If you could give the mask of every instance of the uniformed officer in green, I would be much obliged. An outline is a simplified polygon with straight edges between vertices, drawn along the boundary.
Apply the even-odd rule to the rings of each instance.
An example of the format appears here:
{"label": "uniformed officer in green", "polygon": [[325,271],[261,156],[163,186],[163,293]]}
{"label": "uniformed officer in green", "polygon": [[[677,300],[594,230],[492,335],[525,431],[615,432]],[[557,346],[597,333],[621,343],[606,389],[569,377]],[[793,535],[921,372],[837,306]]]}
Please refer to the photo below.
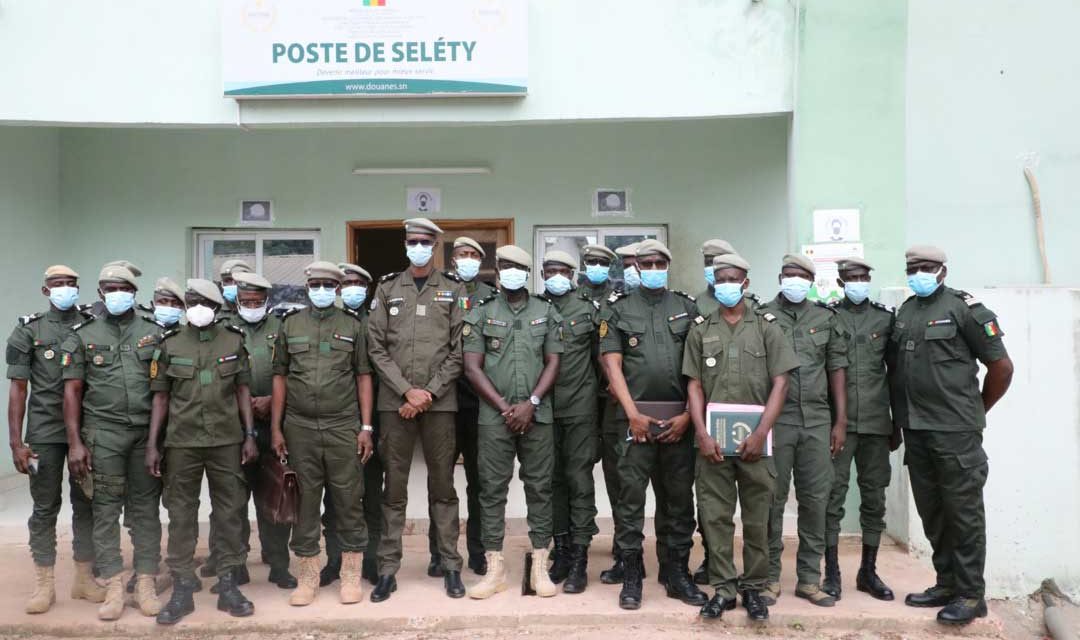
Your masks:
{"label": "uniformed officer in green", "polygon": [[553,415],[551,393],[558,372],[563,346],[562,318],[550,303],[528,294],[527,282],[533,258],[520,247],[509,245],[497,248],[496,262],[499,273],[499,294],[480,302],[466,317],[462,335],[466,375],[482,401],[479,416],[479,461],[483,535],[488,567],[485,577],[468,591],[471,598],[485,599],[507,588],[503,550],[507,493],[514,469],[515,455],[520,463],[519,476],[524,484],[531,551],[527,556],[523,593],[549,597],[557,592],[547,573],[548,546],[552,537],[552,505],[551,480],[554,469]]}
{"label": "uniformed officer in green", "polygon": [[[748,285],[749,262],[734,253],[714,257],[715,275],[712,285],[712,296],[719,306],[703,323],[692,328],[687,338],[682,371],[688,378],[688,397],[699,453],[696,463],[696,489],[700,527],[703,531],[710,565],[706,573],[717,592],[699,612],[703,618],[718,618],[735,606],[736,590],[741,591],[744,605],[751,620],[768,619],[768,609],[760,595],[768,580],[768,520],[776,473],[772,458],[765,457],[767,440],[787,398],[788,374],[800,364],[772,313],[754,313],[744,295]],[[726,457],[705,420],[708,402],[763,406],[762,417],[753,432],[741,443],[736,457]],[[736,502],[740,505],[743,536],[743,575],[737,575],[734,560],[734,517]]]}
{"label": "uniformed officer in green", "polygon": [[619,432],[626,436],[618,463],[620,487],[616,541],[621,551],[625,572],[619,603],[621,608],[639,609],[642,595],[642,548],[646,491],[651,480],[657,497],[657,521],[657,545],[663,545],[666,590],[668,596],[699,607],[708,599],[691,580],[688,564],[694,526],[694,511],[692,489],[694,466],[693,438],[687,436],[691,416],[685,410],[666,421],[639,411],[637,402],[662,402],[685,405],[687,398],[682,362],[685,339],[692,325],[704,322],[691,295],[668,289],[668,269],[673,255],[661,242],[649,239],[639,243],[635,252],[642,286],[634,292],[612,295],[599,325],[600,349],[611,392],[621,409],[616,418]]}
{"label": "uniformed officer in green", "polygon": [[[459,378],[457,383],[458,409],[455,419],[455,438],[457,454],[461,456],[466,479],[467,514],[466,541],[469,568],[479,575],[486,574],[486,562],[482,537],[481,510],[479,499],[479,472],[477,464],[478,425],[479,399],[464,375]],[[487,256],[480,242],[466,236],[454,239],[451,257],[452,274],[462,280],[468,295],[465,307],[466,311],[474,307],[478,301],[494,295],[495,287],[478,279],[482,262]],[[429,549],[432,557],[428,567],[428,574],[433,577],[443,576],[442,561],[438,551],[438,526],[429,508]]]}
{"label": "uniformed officer in green", "polygon": [[578,290],[579,297],[601,303],[609,297],[613,287],[610,277],[611,266],[618,258],[615,252],[602,245],[588,244],[582,248],[582,259],[585,265],[584,279]]}
{"label": "uniformed officer in green", "polygon": [[155,283],[152,308],[154,318],[163,328],[169,329],[179,324],[184,315],[185,307],[183,299],[185,291],[169,277],[161,277]]}
{"label": "uniformed officer in green", "polygon": [[583,593],[588,583],[587,569],[588,549],[593,537],[599,533],[595,520],[597,514],[593,473],[600,447],[600,432],[597,420],[597,399],[599,384],[596,363],[598,341],[596,331],[600,304],[574,292],[574,274],[579,262],[562,250],[551,250],[546,253],[542,262],[545,292],[539,296],[550,303],[562,316],[564,351],[560,358],[560,371],[553,392],[555,458],[552,484],[554,545],[549,576],[555,584],[562,582],[564,593]]}
{"label": "uniformed officer in green", "polygon": [[[60,347],[73,325],[88,316],[78,310],[78,273],[64,265],[54,265],[46,269],[41,293],[50,300],[47,311],[21,317],[7,342],[6,357],[7,377],[10,381],[8,402],[9,438],[14,466],[19,473],[27,474],[33,506],[28,523],[31,553],[35,567],[35,589],[25,607],[27,613],[45,613],[55,601],[56,522],[62,502],[64,465],[68,449],[63,417],[63,383],[60,364]],[[76,569],[70,598],[102,602],[106,591],[93,580],[94,552],[92,537],[93,516],[90,502],[70,475],[69,479],[72,513],[72,547]]]}
{"label": "uniformed officer in green", "polygon": [[123,563],[120,546],[120,519],[122,511],[130,522],[137,584],[135,595],[142,614],[156,617],[161,606],[157,598],[155,580],[160,560],[161,527],[159,518],[160,480],[145,473],[144,458],[148,442],[151,401],[149,382],[150,361],[160,339],[161,327],[149,316],[135,312],[136,277],[124,266],[105,266],[99,275],[98,292],[105,305],[104,314],[75,325],[60,347],[64,386],[64,419],[67,433],[69,470],[93,496],[95,562],[100,578],[108,583],[106,597],[97,614],[102,621],[119,619],[124,607]]}
{"label": "uniformed officer in green", "polygon": [[221,312],[222,316],[231,323],[238,322],[238,307],[237,302],[238,288],[234,278],[234,273],[247,272],[253,272],[252,267],[242,259],[230,259],[223,262],[219,271],[219,286],[226,303]]}
{"label": "uniformed officer in green", "polygon": [[844,298],[831,304],[848,338],[847,401],[847,433],[844,446],[834,458],[834,477],[826,517],[825,579],[822,589],[839,600],[843,594],[838,559],[838,544],[852,462],[856,465],[860,499],[860,520],[862,535],[862,558],[856,581],[857,589],[881,600],[894,600],[893,592],[876,574],[876,561],[881,535],[885,527],[885,490],[891,480],[890,452],[899,446],[899,432],[895,438],[890,406],[885,351],[893,330],[894,314],[891,308],[869,299],[872,266],[862,259],[852,258],[840,262],[837,284],[844,289]]}
{"label": "uniformed officer in green", "polygon": [[815,264],[804,255],[784,255],[779,278],[781,293],[759,308],[773,315],[799,359],[799,368],[792,372],[785,406],[774,428],[774,461],[777,472],[777,485],[771,508],[769,527],[769,583],[763,597],[770,606],[780,595],[781,557],[783,550],[783,515],[793,476],[798,506],[797,525],[799,540],[796,562],[797,584],[795,595],[823,607],[835,606],[835,598],[821,589],[821,560],[825,550],[825,517],[833,476],[833,457],[842,451],[846,434],[846,378],[848,337],[834,310],[819,302],[808,302],[807,296],[816,272]]}
{"label": "uniformed officer in green", "polygon": [[[281,324],[281,317],[270,312],[268,305],[273,285],[265,278],[252,272],[240,271],[233,274],[234,281],[238,288],[236,326],[241,330],[250,368],[249,392],[255,436],[255,442],[259,456],[272,455],[270,426],[272,397],[273,355]],[[289,555],[288,544],[292,526],[274,523],[260,507],[260,501],[255,501],[256,519],[263,561],[270,566],[268,581],[283,589],[291,589],[297,586],[296,578],[289,572]],[[243,467],[246,483],[243,516],[241,520],[243,549],[242,556],[245,562],[250,546],[250,523],[246,506],[259,481],[259,460],[255,459]],[[243,562],[237,569],[237,584],[244,584],[249,575]]]}
{"label": "uniformed officer in green", "polygon": [[[362,577],[373,584],[377,584],[378,574],[377,553],[382,531],[382,512],[381,508],[384,477],[382,461],[378,453],[379,424],[378,413],[374,412],[372,418],[372,436],[376,451],[364,465],[364,517],[368,533],[368,543],[362,566]],[[368,317],[369,308],[366,303],[372,280],[370,273],[358,265],[347,263],[338,263],[343,273],[341,296],[343,311],[362,320]],[[324,494],[322,519],[327,557],[327,563],[320,572],[320,586],[327,586],[340,578],[341,560],[341,551],[335,528],[336,517],[330,495]],[[378,379],[373,373],[372,379],[374,394],[378,389]]]}
{"label": "uniformed officer in green", "polygon": [[[254,605],[237,589],[236,571],[245,561],[242,520],[246,519],[248,493],[241,464],[253,463],[258,455],[251,407],[250,368],[242,330],[216,316],[225,303],[218,287],[210,280],[188,279],[185,297],[187,325],[166,331],[152,358],[149,372],[153,397],[149,439],[145,456],[146,473],[155,478],[165,477],[164,505],[169,515],[169,535],[166,561],[174,578],[171,598],[157,616],[158,624],[173,625],[195,610],[192,595],[198,588],[194,558],[198,532],[199,499],[204,474],[209,485],[215,533],[210,542],[215,555],[219,581],[217,608],[237,618],[253,615]],[[164,431],[164,452],[156,446]]]}
{"label": "uniformed officer in green", "polygon": [[293,528],[291,545],[299,565],[298,585],[289,598],[290,605],[305,606],[313,602],[319,590],[320,506],[324,490],[331,494],[336,518],[335,527],[342,552],[340,599],[345,605],[361,601],[363,593],[361,584],[362,556],[368,544],[363,505],[363,466],[373,454],[371,415],[373,399],[372,375],[367,353],[367,320],[345,312],[334,305],[344,274],[335,264],[318,260],[306,267],[307,293],[312,306],[298,309],[285,316],[275,346],[271,416],[272,448],[278,456],[288,457],[289,464],[297,474],[301,490],[298,522]]}
{"label": "uniformed officer in green", "polygon": [[[905,253],[909,288],[916,294],[899,307],[889,351],[894,422],[902,428],[906,447],[904,462],[908,467],[913,496],[925,533],[932,545],[937,584],[921,593],[907,595],[906,604],[918,607],[943,607],[936,619],[944,624],[966,624],[987,614],[984,575],[986,537],[983,491],[988,472],[988,460],[981,441],[987,413],[1007,392],[1014,368],[1003,343],[1003,332],[994,313],[970,294],[944,286],[947,271],[945,252],[936,247],[914,246]],[[981,390],[977,379],[978,361],[987,367]]]}
{"label": "uniformed officer in green", "polygon": [[428,472],[428,506],[438,531],[445,592],[452,598],[464,597],[465,589],[460,577],[462,559],[456,547],[459,530],[458,499],[453,480],[456,448],[454,414],[457,409],[457,379],[461,374],[461,330],[467,296],[464,286],[455,278],[435,270],[432,260],[442,229],[424,217],[405,220],[405,251],[411,266],[405,272],[389,274],[381,278],[372,303],[369,325],[369,350],[372,363],[380,378],[378,405],[381,420],[380,451],[386,471],[383,512],[386,527],[379,551],[379,580],[372,594],[372,602],[385,601],[397,587],[395,575],[400,567],[402,552],[401,538],[406,518],[408,479],[416,443],[420,442]]}
{"label": "uniformed officer in green", "polygon": [[[102,268],[114,266],[118,266],[126,269],[136,278],[142,277],[142,271],[138,266],[130,261],[123,259],[110,261],[105,263]],[[88,311],[94,316],[101,316],[106,313],[106,309],[104,301],[99,298],[92,303],[85,305],[80,305],[80,310]],[[134,307],[137,312],[149,312],[153,310],[143,303],[136,301]]]}

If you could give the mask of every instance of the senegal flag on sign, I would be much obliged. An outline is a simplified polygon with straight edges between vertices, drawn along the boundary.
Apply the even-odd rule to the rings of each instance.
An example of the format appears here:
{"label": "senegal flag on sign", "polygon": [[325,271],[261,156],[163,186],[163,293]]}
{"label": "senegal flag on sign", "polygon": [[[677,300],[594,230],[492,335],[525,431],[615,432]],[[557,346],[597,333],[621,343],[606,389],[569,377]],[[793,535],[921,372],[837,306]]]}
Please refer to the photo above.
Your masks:
{"label": "senegal flag on sign", "polygon": [[387,0],[363,0],[364,6],[374,6],[376,7],[381,6],[385,6]]}

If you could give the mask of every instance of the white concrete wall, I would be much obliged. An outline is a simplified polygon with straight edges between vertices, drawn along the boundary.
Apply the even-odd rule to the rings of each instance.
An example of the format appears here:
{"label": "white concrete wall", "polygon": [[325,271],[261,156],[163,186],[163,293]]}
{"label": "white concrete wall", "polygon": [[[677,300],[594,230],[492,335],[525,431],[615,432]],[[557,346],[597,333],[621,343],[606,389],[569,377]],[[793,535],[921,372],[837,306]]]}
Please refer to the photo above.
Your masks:
{"label": "white concrete wall", "polygon": [[[787,112],[791,110],[794,12],[787,0],[711,0],[707,2],[659,3],[653,0],[531,0],[529,9],[530,91],[526,99],[300,100],[246,102],[241,116],[246,124],[426,122],[496,122],[601,119],[706,117]],[[0,0],[0,121],[102,124],[187,124],[201,126],[233,126],[238,118],[236,102],[222,97],[220,4],[214,0],[164,3],[129,0]]]}

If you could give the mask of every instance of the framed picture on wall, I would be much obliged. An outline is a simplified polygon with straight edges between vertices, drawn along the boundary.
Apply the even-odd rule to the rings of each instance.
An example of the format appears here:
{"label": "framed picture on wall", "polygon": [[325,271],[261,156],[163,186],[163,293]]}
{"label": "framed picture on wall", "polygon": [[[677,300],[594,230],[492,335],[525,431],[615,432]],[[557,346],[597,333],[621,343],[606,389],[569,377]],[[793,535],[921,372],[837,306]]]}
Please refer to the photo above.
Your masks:
{"label": "framed picture on wall", "polygon": [[273,222],[272,200],[242,200],[240,206],[240,217],[239,224],[245,226],[271,226]]}

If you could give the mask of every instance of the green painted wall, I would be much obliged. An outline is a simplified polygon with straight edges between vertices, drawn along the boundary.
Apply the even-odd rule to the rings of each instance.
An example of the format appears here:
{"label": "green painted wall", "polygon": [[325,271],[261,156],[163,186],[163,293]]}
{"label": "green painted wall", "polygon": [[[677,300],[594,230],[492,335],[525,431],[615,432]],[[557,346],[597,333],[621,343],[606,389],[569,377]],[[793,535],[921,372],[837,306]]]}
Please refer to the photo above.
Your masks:
{"label": "green painted wall", "polygon": [[[45,268],[53,263],[67,261],[71,248],[60,218],[59,197],[59,137],[56,129],[40,129],[0,127],[0,224],[3,232],[0,236],[0,253],[3,257],[4,278],[0,279],[0,319],[5,341],[18,316],[46,309],[49,302],[40,293]],[[6,412],[9,387],[5,376],[0,384],[1,404],[4,408],[4,425],[7,430]],[[0,476],[13,471],[10,454],[0,455]]]}

